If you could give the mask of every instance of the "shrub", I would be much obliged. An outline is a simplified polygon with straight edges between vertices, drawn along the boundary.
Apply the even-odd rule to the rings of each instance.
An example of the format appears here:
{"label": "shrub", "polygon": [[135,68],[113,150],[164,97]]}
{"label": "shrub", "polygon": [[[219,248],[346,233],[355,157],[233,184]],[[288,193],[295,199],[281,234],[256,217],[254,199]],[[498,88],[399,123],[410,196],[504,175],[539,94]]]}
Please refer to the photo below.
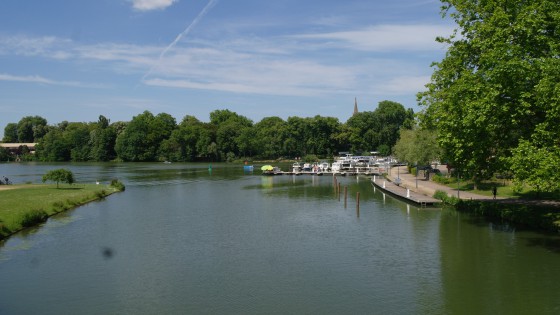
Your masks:
{"label": "shrub", "polygon": [[435,174],[432,178],[433,181],[442,184],[447,185],[452,183],[455,182],[455,179],[446,177],[440,174]]}
{"label": "shrub", "polygon": [[442,201],[448,197],[447,193],[443,191],[439,190],[437,190],[434,194],[433,196],[435,199],[442,200]]}
{"label": "shrub", "polygon": [[119,191],[124,191],[125,189],[125,185],[117,179],[113,179],[110,184],[110,186],[114,188]]}
{"label": "shrub", "polygon": [[95,192],[95,196],[100,199],[105,197],[107,194],[107,192],[103,189],[104,190],[98,191]]}
{"label": "shrub", "polygon": [[20,221],[20,225],[23,227],[30,227],[38,224],[39,223],[44,222],[47,220],[48,216],[46,212],[42,210],[32,210],[23,214],[23,215]]}
{"label": "shrub", "polygon": [[444,191],[438,190],[434,193],[433,197],[436,199],[442,200],[444,204],[448,204],[454,206],[456,206],[461,200],[458,198],[454,196],[448,196],[448,194]]}

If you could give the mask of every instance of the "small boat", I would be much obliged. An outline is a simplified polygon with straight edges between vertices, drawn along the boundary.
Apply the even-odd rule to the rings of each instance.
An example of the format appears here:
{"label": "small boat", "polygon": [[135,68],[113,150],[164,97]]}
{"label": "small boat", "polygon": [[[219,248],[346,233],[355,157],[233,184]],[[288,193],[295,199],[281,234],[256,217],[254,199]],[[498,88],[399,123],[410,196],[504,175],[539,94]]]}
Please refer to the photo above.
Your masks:
{"label": "small boat", "polygon": [[292,169],[294,173],[298,173],[302,171],[302,168],[300,163],[297,162],[293,163],[292,168]]}

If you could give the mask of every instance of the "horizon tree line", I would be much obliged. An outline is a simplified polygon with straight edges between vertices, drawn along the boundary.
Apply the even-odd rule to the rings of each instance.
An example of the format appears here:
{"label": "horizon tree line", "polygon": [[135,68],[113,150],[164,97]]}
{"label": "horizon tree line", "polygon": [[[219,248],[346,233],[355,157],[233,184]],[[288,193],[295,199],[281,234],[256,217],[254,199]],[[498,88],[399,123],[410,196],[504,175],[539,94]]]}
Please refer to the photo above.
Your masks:
{"label": "horizon tree line", "polygon": [[[229,161],[252,158],[270,159],[315,156],[324,158],[333,157],[343,150],[355,153],[378,151],[388,155],[398,139],[400,128],[409,129],[414,126],[414,112],[398,103],[390,101],[381,101],[375,110],[356,113],[343,124],[338,118],[318,116],[305,118],[293,116],[285,120],[276,116],[266,117],[255,123],[248,118],[226,109],[210,112],[210,122],[203,122],[188,114],[178,124],[174,117],[166,113],[152,114],[149,110],[137,115],[127,122],[120,121],[111,123],[107,117],[101,114],[96,122],[72,122],[64,121],[50,126],[45,119],[39,116],[25,116],[17,123],[10,123],[5,126],[2,142],[19,143],[29,142],[37,143],[35,155],[22,153],[22,160],[55,161],[129,161],[138,162],[161,161],[183,162],[202,161]],[[0,152],[0,162],[9,157],[6,152]]]}

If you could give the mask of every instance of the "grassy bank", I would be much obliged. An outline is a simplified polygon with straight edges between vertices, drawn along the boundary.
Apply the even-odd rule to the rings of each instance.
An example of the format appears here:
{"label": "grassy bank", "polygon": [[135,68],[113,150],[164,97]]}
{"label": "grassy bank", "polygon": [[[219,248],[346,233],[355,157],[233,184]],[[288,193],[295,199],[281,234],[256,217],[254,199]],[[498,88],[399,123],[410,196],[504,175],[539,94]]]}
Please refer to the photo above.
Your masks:
{"label": "grassy bank", "polygon": [[45,221],[50,216],[105,197],[115,192],[124,190],[124,186],[120,183],[110,186],[102,185],[86,184],[62,185],[57,190],[56,185],[11,185],[0,191],[0,239],[3,239],[12,234],[25,228],[39,224]]}
{"label": "grassy bank", "polygon": [[560,233],[560,208],[556,206],[552,206],[518,202],[499,201],[495,202],[481,201],[461,201],[456,205],[457,211],[467,212],[479,216],[483,216],[493,220],[498,220],[501,222],[507,222],[519,228],[527,229],[546,232]]}

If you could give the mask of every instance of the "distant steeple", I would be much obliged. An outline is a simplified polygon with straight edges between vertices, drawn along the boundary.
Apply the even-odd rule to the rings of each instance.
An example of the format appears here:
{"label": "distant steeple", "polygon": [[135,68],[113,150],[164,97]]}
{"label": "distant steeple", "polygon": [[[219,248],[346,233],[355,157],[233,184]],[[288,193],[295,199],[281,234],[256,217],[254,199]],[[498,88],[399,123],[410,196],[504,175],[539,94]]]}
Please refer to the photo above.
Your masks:
{"label": "distant steeple", "polygon": [[354,107],[353,115],[356,115],[358,112],[357,98],[355,98],[355,102]]}

